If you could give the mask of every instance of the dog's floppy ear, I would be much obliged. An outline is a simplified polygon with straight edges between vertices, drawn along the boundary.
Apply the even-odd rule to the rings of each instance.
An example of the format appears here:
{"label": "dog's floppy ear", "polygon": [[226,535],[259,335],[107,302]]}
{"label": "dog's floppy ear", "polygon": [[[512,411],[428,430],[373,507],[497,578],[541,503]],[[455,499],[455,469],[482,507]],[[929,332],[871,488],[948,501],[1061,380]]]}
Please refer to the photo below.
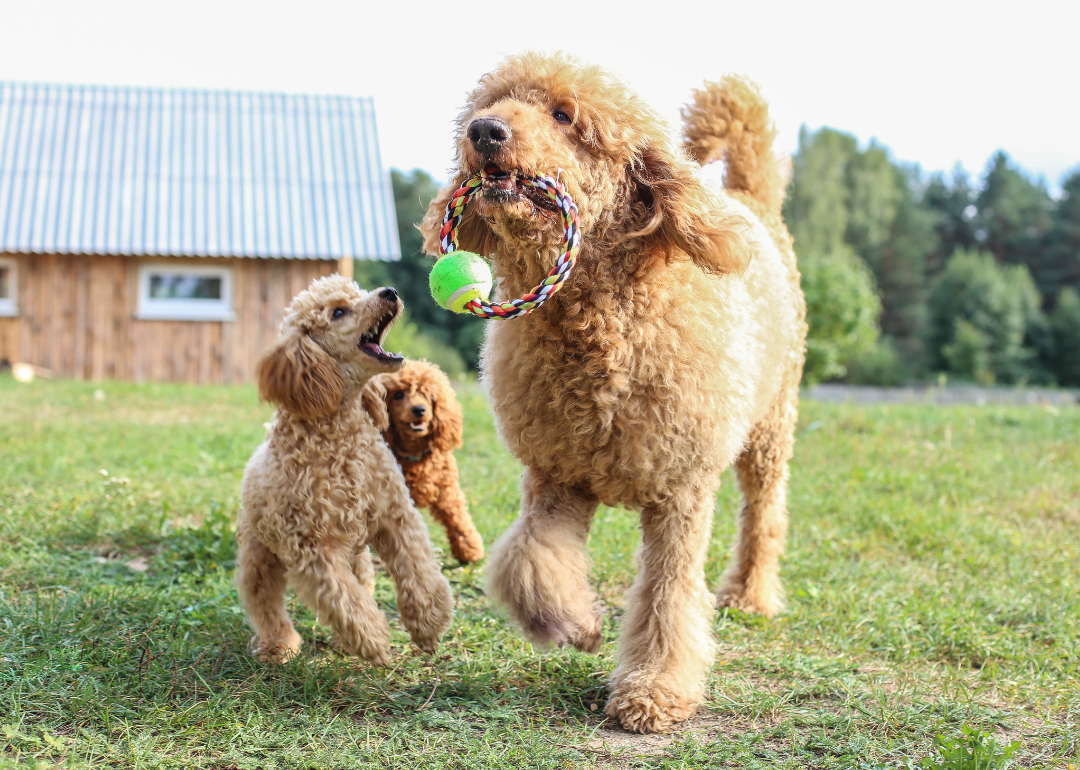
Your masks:
{"label": "dog's floppy ear", "polygon": [[645,146],[630,170],[630,180],[644,215],[639,229],[625,238],[640,237],[662,249],[668,259],[673,258],[680,252],[685,254],[704,271],[714,274],[741,273],[750,264],[751,252],[745,237],[749,225],[742,217],[722,211],[717,197],[706,187],[689,162],[661,148]]}
{"label": "dog's floppy ear", "polygon": [[443,451],[449,451],[462,445],[463,434],[462,430],[463,416],[461,407],[447,378],[439,371],[436,375],[431,375],[437,385],[433,397],[431,427],[433,448]]}
{"label": "dog's floppy ear", "polygon": [[[423,220],[419,227],[424,239],[424,252],[436,257],[441,256],[441,230],[447,205],[452,200],[454,192],[459,188],[466,178],[465,173],[459,173],[447,186],[443,187],[431,201]],[[467,250],[485,256],[489,255],[495,248],[495,238],[489,227],[482,217],[476,215],[472,207],[467,207],[458,229],[458,248]]]}
{"label": "dog's floppy ear", "polygon": [[286,411],[306,420],[313,420],[333,414],[339,407],[343,394],[343,379],[337,364],[308,334],[294,329],[281,338],[259,360],[256,371],[260,398],[278,405]]}
{"label": "dog's floppy ear", "polygon": [[385,385],[382,381],[382,377],[377,375],[373,377],[367,382],[361,396],[361,404],[371,417],[377,430],[382,433],[389,429],[390,421],[386,400],[387,392]]}

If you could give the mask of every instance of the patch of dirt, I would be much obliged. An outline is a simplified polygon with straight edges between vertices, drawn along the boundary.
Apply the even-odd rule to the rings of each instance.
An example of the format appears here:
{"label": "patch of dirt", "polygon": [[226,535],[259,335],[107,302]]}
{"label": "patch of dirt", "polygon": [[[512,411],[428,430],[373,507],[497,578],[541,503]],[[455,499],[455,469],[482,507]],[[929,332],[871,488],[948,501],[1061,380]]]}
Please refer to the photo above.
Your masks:
{"label": "patch of dirt", "polygon": [[625,731],[612,719],[603,720],[587,742],[572,748],[591,754],[596,758],[598,768],[630,768],[634,759],[653,756],[662,756],[677,742],[692,735],[701,742],[711,742],[721,735],[734,736],[753,729],[759,729],[766,723],[772,724],[771,720],[765,719],[749,720],[743,717],[728,715],[723,716],[705,711],[661,734],[636,734]]}

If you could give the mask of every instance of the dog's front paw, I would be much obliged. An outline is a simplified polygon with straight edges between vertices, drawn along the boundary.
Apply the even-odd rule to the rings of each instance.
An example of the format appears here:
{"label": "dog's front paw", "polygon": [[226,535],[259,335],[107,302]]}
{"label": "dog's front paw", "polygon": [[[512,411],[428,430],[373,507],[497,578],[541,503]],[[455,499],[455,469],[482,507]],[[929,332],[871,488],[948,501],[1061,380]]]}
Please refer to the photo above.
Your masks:
{"label": "dog's front paw", "polygon": [[389,664],[391,653],[388,637],[380,643],[369,640],[362,640],[358,643],[349,644],[336,635],[331,644],[332,648],[344,654],[351,655],[363,658],[373,666],[384,667]]}
{"label": "dog's front paw", "polygon": [[391,654],[389,626],[384,621],[380,624],[371,624],[364,628],[362,634],[358,628],[345,631],[336,628],[332,642],[332,648],[346,654],[361,657],[373,665],[381,667],[388,665]]}
{"label": "dog's front paw", "polygon": [[616,686],[608,700],[605,710],[606,714],[616,719],[625,730],[635,733],[646,733],[665,732],[674,724],[688,719],[694,712],[694,704],[690,699],[679,695],[659,682],[654,681],[648,685],[641,683],[631,684],[626,682]]}
{"label": "dog's front paw", "polygon": [[440,638],[450,625],[453,618],[454,600],[449,584],[440,573],[430,586],[429,591],[423,594],[399,592],[399,608],[403,625],[405,626],[413,643],[422,651],[430,653],[437,649]]}
{"label": "dog's front paw", "polygon": [[249,643],[249,650],[260,662],[276,664],[285,662],[295,657],[300,651],[302,644],[302,637],[294,630],[290,629],[290,633],[278,638],[261,638],[257,635],[253,636]]}

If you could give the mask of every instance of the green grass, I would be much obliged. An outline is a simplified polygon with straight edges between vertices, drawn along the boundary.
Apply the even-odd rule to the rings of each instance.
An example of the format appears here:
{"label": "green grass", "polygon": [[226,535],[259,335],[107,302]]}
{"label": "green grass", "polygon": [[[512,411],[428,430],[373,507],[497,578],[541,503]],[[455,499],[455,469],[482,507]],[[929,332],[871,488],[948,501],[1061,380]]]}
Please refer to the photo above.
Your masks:
{"label": "green grass", "polygon": [[[412,654],[398,629],[392,667],[379,671],[328,650],[329,634],[295,601],[290,607],[307,642],[303,656],[278,668],[257,663],[243,651],[248,637],[232,586],[233,530],[241,473],[270,413],[249,388],[38,382],[26,386],[0,377],[0,766],[244,768],[910,767],[966,768],[946,754],[985,731],[996,764],[1064,768],[1077,759],[1080,711],[1080,409],[897,406],[864,408],[804,402],[790,489],[791,533],[784,569],[790,609],[773,622],[731,611],[716,616],[720,652],[699,717],[671,736],[630,737],[601,719],[624,591],[631,580],[638,531],[633,513],[602,508],[592,532],[594,579],[606,607],[604,648],[597,657],[566,650],[541,655],[524,642],[482,592],[482,568],[445,567],[458,601],[455,622],[434,659]],[[489,545],[517,514],[519,466],[503,451],[476,388],[464,387],[467,446],[457,453],[475,521]],[[707,577],[716,586],[733,533],[734,486],[728,473],[719,496]],[[380,575],[377,599],[397,624],[393,591]],[[996,749],[1020,741],[1011,761]],[[433,527],[435,545],[445,551],[444,535]]]}

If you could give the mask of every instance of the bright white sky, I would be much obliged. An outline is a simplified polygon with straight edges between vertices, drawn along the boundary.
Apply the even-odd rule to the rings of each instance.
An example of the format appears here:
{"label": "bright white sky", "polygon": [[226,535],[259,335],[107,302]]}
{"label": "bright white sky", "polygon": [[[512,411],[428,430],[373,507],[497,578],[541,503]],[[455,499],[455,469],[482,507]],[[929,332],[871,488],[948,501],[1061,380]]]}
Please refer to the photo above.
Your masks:
{"label": "bright white sky", "polygon": [[0,80],[219,88],[374,96],[384,164],[405,169],[420,167],[443,179],[451,158],[450,125],[471,85],[504,55],[531,48],[571,52],[615,71],[674,123],[690,89],[731,70],[746,73],[763,87],[780,130],[779,150],[794,151],[799,125],[835,127],[855,134],[864,143],[875,137],[900,158],[933,170],[950,170],[957,162],[978,177],[992,153],[1000,148],[1056,190],[1065,171],[1080,165],[1080,0],[851,2],[742,0],[738,2],[666,0],[603,3],[592,0],[476,0],[432,2],[302,0],[291,2],[68,0],[0,0]]}

